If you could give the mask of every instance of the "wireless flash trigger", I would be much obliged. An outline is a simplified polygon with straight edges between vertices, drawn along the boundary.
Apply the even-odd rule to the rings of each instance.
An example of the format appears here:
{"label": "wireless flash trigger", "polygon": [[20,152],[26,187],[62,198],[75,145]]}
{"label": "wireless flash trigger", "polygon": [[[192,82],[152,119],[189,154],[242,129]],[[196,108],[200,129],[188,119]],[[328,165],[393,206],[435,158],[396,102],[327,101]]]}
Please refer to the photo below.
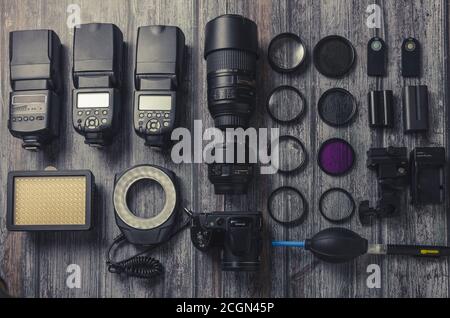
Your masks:
{"label": "wireless flash trigger", "polygon": [[134,124],[136,133],[145,140],[147,146],[163,149],[170,148],[171,133],[178,123],[180,109],[177,104],[177,92],[181,86],[185,47],[185,36],[179,28],[170,26],[148,26],[139,28],[138,33],[135,73]]}
{"label": "wireless flash trigger", "polygon": [[23,148],[32,151],[40,150],[43,145],[48,143],[59,134],[59,128],[60,102],[63,89],[60,63],[61,43],[56,33],[50,30],[32,30],[10,32],[10,75],[12,91],[10,95],[10,102],[8,128],[12,135],[23,140]]}
{"label": "wireless flash trigger", "polygon": [[412,38],[408,38],[403,42],[402,49],[402,76],[406,78],[417,77],[421,77],[421,48],[420,44],[417,39]]}
{"label": "wireless flash trigger", "polygon": [[122,33],[118,27],[112,24],[105,24],[95,23],[83,25],[75,29],[73,63],[73,78],[75,89],[73,93],[73,124],[76,131],[85,137],[85,143],[93,147],[102,147],[110,145],[119,128],[119,118],[121,109],[120,96],[120,89],[124,72],[123,67],[124,41]]}
{"label": "wireless flash trigger", "polygon": [[386,67],[387,57],[387,50],[385,42],[379,37],[374,37],[369,41],[368,46],[367,66],[367,70],[368,76],[375,76],[382,77],[387,75]]}

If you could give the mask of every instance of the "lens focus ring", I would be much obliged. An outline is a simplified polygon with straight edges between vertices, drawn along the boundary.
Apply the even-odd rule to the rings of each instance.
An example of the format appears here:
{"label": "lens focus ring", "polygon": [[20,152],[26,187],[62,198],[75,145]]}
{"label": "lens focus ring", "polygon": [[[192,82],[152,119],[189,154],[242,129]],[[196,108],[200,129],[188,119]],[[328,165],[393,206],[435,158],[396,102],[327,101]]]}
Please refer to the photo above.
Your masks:
{"label": "lens focus ring", "polygon": [[208,74],[222,70],[244,72],[248,72],[255,75],[256,69],[256,59],[254,54],[248,52],[236,50],[222,50],[210,54],[207,59],[207,70]]}

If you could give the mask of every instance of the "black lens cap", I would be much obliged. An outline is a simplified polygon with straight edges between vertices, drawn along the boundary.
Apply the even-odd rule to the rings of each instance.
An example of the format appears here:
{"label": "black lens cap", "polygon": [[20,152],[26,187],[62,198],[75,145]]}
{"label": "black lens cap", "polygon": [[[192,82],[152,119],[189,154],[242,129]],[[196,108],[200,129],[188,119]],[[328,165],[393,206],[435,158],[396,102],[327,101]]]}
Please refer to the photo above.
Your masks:
{"label": "black lens cap", "polygon": [[340,36],[332,35],[320,40],[314,49],[314,63],[318,71],[325,76],[332,78],[341,78],[350,72],[356,60],[356,51],[350,41]]}
{"label": "black lens cap", "polygon": [[283,73],[292,73],[300,70],[304,66],[307,59],[307,51],[306,47],[301,39],[298,35],[291,33],[282,33],[273,38],[269,46],[268,53],[268,59],[271,66],[276,72]]}
{"label": "black lens cap", "polygon": [[356,101],[352,94],[344,89],[338,88],[334,88],[327,91],[323,94],[319,100],[318,107],[318,111],[321,118],[325,123],[331,126],[336,127],[340,127],[348,125],[352,122],[357,112],[357,106]]}

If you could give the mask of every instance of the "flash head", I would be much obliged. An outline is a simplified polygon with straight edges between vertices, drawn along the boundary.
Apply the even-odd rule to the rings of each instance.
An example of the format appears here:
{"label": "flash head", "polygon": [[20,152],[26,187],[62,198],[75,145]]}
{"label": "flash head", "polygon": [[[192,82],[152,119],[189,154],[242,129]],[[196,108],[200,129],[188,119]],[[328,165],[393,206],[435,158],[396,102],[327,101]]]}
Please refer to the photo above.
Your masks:
{"label": "flash head", "polygon": [[178,123],[180,107],[177,102],[177,94],[181,85],[185,48],[185,37],[183,33],[178,27],[170,26],[147,26],[139,28],[138,33],[136,58],[135,73],[134,124],[136,133],[145,140],[147,146],[164,149],[170,148],[170,134]]}
{"label": "flash head", "polygon": [[75,88],[73,92],[73,124],[76,131],[85,137],[85,143],[93,147],[99,147],[108,146],[119,129],[119,118],[121,109],[120,100],[120,90],[124,72],[123,67],[124,45],[122,33],[118,27],[113,24],[91,23],[75,28],[73,62],[73,80]]}
{"label": "flash head", "polygon": [[[133,244],[149,246],[162,243],[168,240],[173,232],[174,227],[178,213],[179,202],[180,198],[175,174],[168,170],[156,166],[146,165],[142,165],[130,169],[120,175],[116,176],[116,180],[113,197],[117,224],[120,229],[128,241]],[[145,219],[136,216],[130,209],[127,202],[127,197],[130,190],[133,185],[142,180],[151,180],[159,184],[165,192],[165,203],[161,212],[154,217]]]}
{"label": "flash head", "polygon": [[10,76],[12,91],[10,95],[10,102],[8,128],[13,136],[23,140],[23,148],[34,151],[39,150],[46,144],[59,135],[60,94],[62,93],[62,80],[60,63],[61,43],[56,33],[50,30],[31,30],[27,31],[15,31],[10,33]]}

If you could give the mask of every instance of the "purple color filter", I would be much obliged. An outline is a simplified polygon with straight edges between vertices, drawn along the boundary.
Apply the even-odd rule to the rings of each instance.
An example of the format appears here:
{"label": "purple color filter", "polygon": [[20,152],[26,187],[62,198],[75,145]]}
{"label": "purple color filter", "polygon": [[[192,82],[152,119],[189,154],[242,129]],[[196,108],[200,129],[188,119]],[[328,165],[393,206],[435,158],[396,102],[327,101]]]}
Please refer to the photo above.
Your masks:
{"label": "purple color filter", "polygon": [[355,160],[355,153],[352,147],[349,143],[344,140],[340,139],[331,139],[324,143],[320,148],[318,160],[320,168],[326,173],[332,176],[341,176],[347,174],[353,167]]}

